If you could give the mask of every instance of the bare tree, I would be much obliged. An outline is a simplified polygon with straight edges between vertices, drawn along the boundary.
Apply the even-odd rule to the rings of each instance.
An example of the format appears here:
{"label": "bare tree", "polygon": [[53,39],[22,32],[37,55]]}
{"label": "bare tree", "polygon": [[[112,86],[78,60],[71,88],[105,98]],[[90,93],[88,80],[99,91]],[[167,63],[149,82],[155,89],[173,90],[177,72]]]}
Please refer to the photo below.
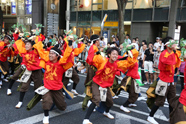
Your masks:
{"label": "bare tree", "polygon": [[119,40],[120,44],[124,42],[124,20],[125,8],[128,1],[129,0],[116,0],[117,2],[118,7],[118,11],[119,21],[118,19],[119,26],[118,24],[119,28]]}

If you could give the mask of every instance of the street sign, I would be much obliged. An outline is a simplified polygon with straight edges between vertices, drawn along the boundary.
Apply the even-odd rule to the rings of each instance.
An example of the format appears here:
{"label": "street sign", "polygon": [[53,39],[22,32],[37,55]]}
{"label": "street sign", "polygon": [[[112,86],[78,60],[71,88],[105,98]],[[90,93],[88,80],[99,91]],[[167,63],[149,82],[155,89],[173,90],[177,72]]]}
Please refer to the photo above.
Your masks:
{"label": "street sign", "polygon": [[55,33],[57,36],[58,34],[58,28],[59,22],[58,24],[59,15],[58,14],[48,13],[47,16],[47,36],[52,35]]}
{"label": "street sign", "polygon": [[104,24],[108,16],[106,13],[102,21],[101,26],[101,36],[103,36],[103,34]]}
{"label": "street sign", "polygon": [[12,15],[16,15],[16,2],[11,2],[11,13]]}

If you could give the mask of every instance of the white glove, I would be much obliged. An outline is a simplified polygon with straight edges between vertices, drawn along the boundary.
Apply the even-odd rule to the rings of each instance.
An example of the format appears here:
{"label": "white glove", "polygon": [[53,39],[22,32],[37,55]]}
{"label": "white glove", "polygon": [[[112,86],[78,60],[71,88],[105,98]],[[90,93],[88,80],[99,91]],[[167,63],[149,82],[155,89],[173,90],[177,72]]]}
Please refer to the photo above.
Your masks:
{"label": "white glove", "polygon": [[26,67],[25,65],[21,65],[21,69],[23,70],[27,68]]}

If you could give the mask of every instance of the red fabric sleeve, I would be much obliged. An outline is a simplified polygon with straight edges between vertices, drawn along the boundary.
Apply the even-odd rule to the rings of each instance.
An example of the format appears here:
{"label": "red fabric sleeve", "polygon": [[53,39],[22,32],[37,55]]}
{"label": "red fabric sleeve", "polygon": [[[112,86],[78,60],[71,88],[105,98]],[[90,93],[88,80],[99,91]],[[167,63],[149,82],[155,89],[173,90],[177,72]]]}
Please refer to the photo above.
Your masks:
{"label": "red fabric sleeve", "polygon": [[94,64],[93,63],[94,52],[93,45],[92,45],[89,50],[88,53],[87,59],[86,62],[90,65]]}
{"label": "red fabric sleeve", "polygon": [[17,40],[19,36],[19,34],[17,34],[13,33],[14,40],[17,41]]}

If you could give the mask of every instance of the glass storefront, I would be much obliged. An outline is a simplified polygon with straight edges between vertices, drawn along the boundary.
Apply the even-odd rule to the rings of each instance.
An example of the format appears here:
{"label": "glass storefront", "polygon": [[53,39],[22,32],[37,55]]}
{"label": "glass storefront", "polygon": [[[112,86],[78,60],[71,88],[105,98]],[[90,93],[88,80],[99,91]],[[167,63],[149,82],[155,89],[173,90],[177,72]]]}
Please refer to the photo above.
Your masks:
{"label": "glass storefront", "polygon": [[2,9],[3,13],[3,15],[28,15],[32,14],[32,0],[0,0],[0,5]]}
{"label": "glass storefront", "polygon": [[[116,0],[71,0],[70,4],[71,14],[71,20],[70,27],[72,28],[74,33],[75,33],[80,37],[83,35],[85,35],[89,37],[93,34],[97,34],[100,35],[101,33],[101,22],[105,14],[108,14],[107,23],[105,26],[106,26],[104,30],[110,30],[111,34],[115,34],[116,35],[118,31],[118,19],[117,4]],[[126,6],[126,9],[132,9],[132,0],[128,0],[128,2]],[[126,18],[129,22],[131,19],[131,11],[127,11]],[[129,33],[131,32],[127,31],[125,32]]]}
{"label": "glass storefront", "polygon": [[154,0],[156,1],[152,0],[134,0],[134,9],[140,8],[144,8],[142,9],[147,8],[153,8],[153,7],[155,3],[155,7],[169,7],[170,5],[171,0]]}
{"label": "glass storefront", "polygon": [[155,7],[169,7],[171,2],[171,0],[156,0],[155,3]]}
{"label": "glass storefront", "polygon": [[[80,36],[83,34],[83,33],[89,35],[88,37],[93,34],[100,34],[101,30],[100,25],[101,27],[101,22],[105,14],[108,14],[108,17],[106,21],[105,28],[104,30],[109,30],[112,36],[113,35],[117,35],[118,31],[118,12],[117,1],[115,0],[71,0],[71,10],[70,27],[75,27],[77,31],[73,31]],[[149,21],[168,22],[169,17],[169,13],[171,0],[128,0],[125,10],[124,24],[125,28],[125,34],[130,34],[131,26],[131,22],[145,22]],[[180,1],[184,1],[186,0],[182,0]]]}
{"label": "glass storefront", "polygon": [[18,15],[24,15],[25,14],[24,11],[24,7],[25,9],[24,4],[24,0],[19,0],[17,1],[18,9]]}
{"label": "glass storefront", "polygon": [[3,13],[3,15],[12,15],[10,14],[15,15],[16,13],[16,5],[14,1],[10,0],[0,0],[0,5],[2,9]]}
{"label": "glass storefront", "polygon": [[[4,20],[5,24],[5,30],[9,30],[11,25],[12,25],[18,22],[19,23],[25,25],[25,28],[26,26],[27,30],[31,30],[32,20],[32,0],[0,0],[0,5],[2,9],[3,13]],[[10,20],[12,18],[16,18],[17,22],[11,21],[7,21]]]}
{"label": "glass storefront", "polygon": [[[91,3],[92,5],[92,9],[95,10],[117,10],[118,6],[117,8],[117,4],[116,0],[71,0],[71,7],[70,5],[71,11],[91,11]],[[128,2],[126,6],[126,9],[132,9],[132,0],[128,0]]]}

